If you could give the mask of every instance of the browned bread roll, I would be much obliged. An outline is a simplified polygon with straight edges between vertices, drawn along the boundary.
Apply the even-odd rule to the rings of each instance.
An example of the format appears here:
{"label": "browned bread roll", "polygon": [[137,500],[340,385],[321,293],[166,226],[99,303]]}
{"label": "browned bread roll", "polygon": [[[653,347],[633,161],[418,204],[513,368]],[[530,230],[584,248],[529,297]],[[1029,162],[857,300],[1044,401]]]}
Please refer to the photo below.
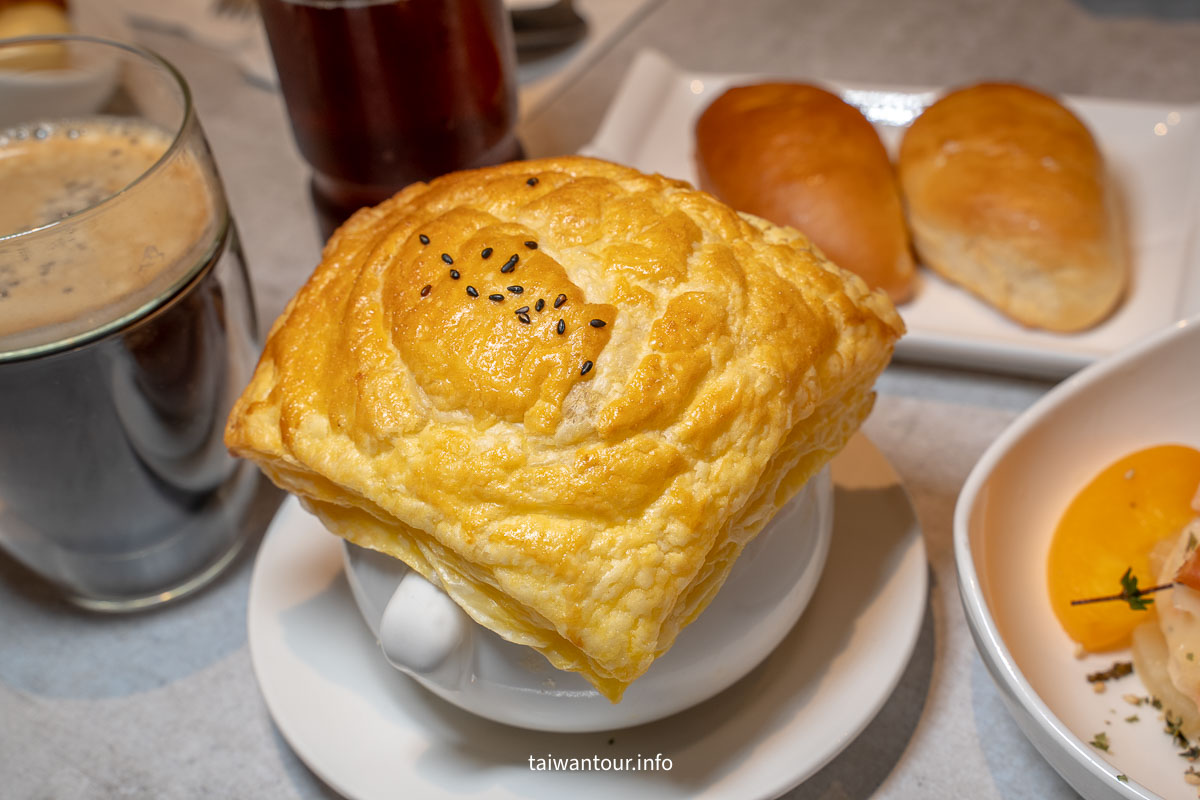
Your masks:
{"label": "browned bread roll", "polygon": [[844,445],[872,407],[874,383],[904,326],[887,298],[815,253],[801,234],[746,217],[680,182],[592,159],[569,157],[507,164],[412,185],[378,207],[358,211],[330,240],[320,266],[274,325],[252,381],[230,415],[225,442],[303,500],[330,530],[358,544],[396,556],[443,589],[480,624],[541,652],[558,667],[580,672],[614,701],[712,600],[742,549],[791,495]]}
{"label": "browned bread roll", "polygon": [[1076,331],[1096,324],[1114,309],[1126,288],[1128,268],[1115,203],[1100,151],[1085,125],[1053,98],[1022,86],[986,83],[955,91],[930,106],[912,125],[903,139],[899,160],[899,175],[919,260],[1025,325],[1059,331]]}
{"label": "browned bread roll", "polygon": [[696,155],[700,186],[739,210],[803,231],[833,262],[860,275],[873,288],[882,288],[897,302],[908,299],[913,289],[914,266],[897,183],[891,163],[875,130],[859,111],[832,94],[809,84],[769,83],[728,89],[703,112],[696,125]]}

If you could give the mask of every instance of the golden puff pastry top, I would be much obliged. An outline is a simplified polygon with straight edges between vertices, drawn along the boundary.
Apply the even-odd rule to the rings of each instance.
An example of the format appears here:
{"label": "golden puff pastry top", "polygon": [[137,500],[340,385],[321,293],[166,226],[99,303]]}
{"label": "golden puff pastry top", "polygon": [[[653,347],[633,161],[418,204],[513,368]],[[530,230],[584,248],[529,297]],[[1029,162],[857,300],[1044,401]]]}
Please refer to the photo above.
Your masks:
{"label": "golden puff pastry top", "polygon": [[334,532],[402,559],[448,592],[473,618],[511,640],[535,647],[561,668],[580,671],[614,701],[712,598],[745,542],[846,440],[870,409],[870,384],[886,364],[902,325],[888,299],[828,262],[797,233],[745,217],[683,183],[593,159],[569,156],[459,173],[407,188],[380,206],[359,211],[329,240],[321,265],[275,323],[255,375],[231,415],[225,439],[234,452],[256,460],[277,483],[299,494]]}

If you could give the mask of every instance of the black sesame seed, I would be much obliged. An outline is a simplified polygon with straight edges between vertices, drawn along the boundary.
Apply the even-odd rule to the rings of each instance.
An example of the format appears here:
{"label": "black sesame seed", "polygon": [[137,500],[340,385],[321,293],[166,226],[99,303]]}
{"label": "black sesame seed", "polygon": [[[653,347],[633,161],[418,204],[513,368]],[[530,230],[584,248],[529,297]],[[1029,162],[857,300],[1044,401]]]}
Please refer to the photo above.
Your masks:
{"label": "black sesame seed", "polygon": [[429,295],[433,286],[427,284],[421,289],[420,293],[421,297],[425,297]]}
{"label": "black sesame seed", "polygon": [[477,291],[475,287],[468,285],[466,288],[466,293],[470,296],[474,298],[479,296],[479,292]]}
{"label": "black sesame seed", "polygon": [[497,293],[488,296],[488,299],[497,302],[502,302],[504,299],[504,295]]}
{"label": "black sesame seed", "polygon": [[441,258],[446,264],[451,265],[454,263],[452,257],[448,254],[444,253],[441,254]]}
{"label": "black sesame seed", "polygon": [[460,272],[452,268],[449,273],[452,279],[457,280],[460,278]]}
{"label": "black sesame seed", "polygon": [[535,305],[535,310],[539,312],[543,310],[545,303],[544,299],[539,299]]}
{"label": "black sesame seed", "polygon": [[526,314],[530,311],[529,306],[522,306],[514,311],[515,314]]}
{"label": "black sesame seed", "polygon": [[530,177],[526,182],[528,186],[535,186],[538,182],[538,177]]}
{"label": "black sesame seed", "polygon": [[564,320],[560,319],[557,324],[556,328],[557,334],[561,335],[565,333],[566,326]]}
{"label": "black sesame seed", "polygon": [[518,315],[519,321],[527,325],[531,323],[531,319],[527,313],[523,313]]}
{"label": "black sesame seed", "polygon": [[493,252],[493,248],[487,247],[482,250],[481,255],[482,259],[489,259]]}
{"label": "black sesame seed", "polygon": [[590,372],[593,366],[593,361],[587,360],[582,364],[580,372],[581,375],[585,375]]}
{"label": "black sesame seed", "polygon": [[536,241],[525,241],[524,244],[527,248],[534,250],[538,249],[538,245]]}
{"label": "black sesame seed", "polygon": [[507,291],[514,294],[522,294],[524,290],[522,286],[518,285],[507,286]]}
{"label": "black sesame seed", "polygon": [[592,327],[596,328],[600,328],[605,327],[606,323],[605,321],[598,319],[592,319],[589,323]]}
{"label": "black sesame seed", "polygon": [[501,273],[508,273],[513,271],[519,260],[519,256],[515,254],[509,258],[501,268]]}
{"label": "black sesame seed", "polygon": [[559,294],[554,302],[554,308],[558,308],[566,302],[567,298],[565,294]]}
{"label": "black sesame seed", "polygon": [[424,234],[420,234],[419,237],[420,243],[427,246],[430,242],[430,238]]}

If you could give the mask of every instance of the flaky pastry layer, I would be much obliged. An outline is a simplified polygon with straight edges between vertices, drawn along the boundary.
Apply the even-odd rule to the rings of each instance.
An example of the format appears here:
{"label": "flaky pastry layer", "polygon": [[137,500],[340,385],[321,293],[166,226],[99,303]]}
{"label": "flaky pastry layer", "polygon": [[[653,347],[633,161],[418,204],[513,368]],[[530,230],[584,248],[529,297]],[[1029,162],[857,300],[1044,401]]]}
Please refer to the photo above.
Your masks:
{"label": "flaky pastry layer", "polygon": [[230,417],[225,439],[233,452],[256,461],[277,484],[299,495],[334,534],[399,558],[443,589],[475,620],[511,641],[537,648],[558,668],[580,672],[614,702],[712,599],[742,548],[789,498],[844,445],[872,407],[871,384],[887,362],[903,326],[887,298],[825,260],[800,234],[739,214],[683,183],[593,159],[568,156],[459,173],[407,188],[380,206],[358,212],[329,240],[320,266],[274,324],[254,376]]}

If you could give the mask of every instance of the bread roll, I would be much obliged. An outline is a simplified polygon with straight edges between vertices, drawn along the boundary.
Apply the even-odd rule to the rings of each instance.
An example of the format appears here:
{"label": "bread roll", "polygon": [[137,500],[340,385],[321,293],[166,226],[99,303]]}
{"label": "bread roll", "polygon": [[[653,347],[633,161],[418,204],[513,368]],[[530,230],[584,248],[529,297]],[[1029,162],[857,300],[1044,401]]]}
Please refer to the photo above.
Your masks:
{"label": "bread roll", "polygon": [[803,483],[841,448],[872,408],[872,382],[886,364],[902,325],[888,299],[816,254],[800,234],[745,217],[685,184],[592,159],[570,157],[508,164],[412,185],[376,208],[360,210],[330,239],[320,265],[273,326],[256,372],[229,418],[225,441],[236,454],[255,460],[277,484],[297,494],[334,534],[399,558],[443,589],[475,620],[509,640],[536,648],[559,668],[578,671],[614,701],[709,603],[744,546]]}
{"label": "bread roll", "polygon": [[1032,89],[1006,84],[983,84],[951,92],[928,108],[907,131],[900,150],[899,173],[917,253],[922,262],[1025,325],[1057,331],[1076,331],[1098,323],[1114,309],[1126,288],[1128,270],[1116,207],[1101,154],[1085,125],[1055,100]]}
{"label": "bread roll", "polygon": [[857,110],[823,89],[804,84],[770,83],[728,89],[705,110],[696,124],[696,155],[700,186],[739,210],[803,231],[833,262],[860,275],[872,288],[883,288],[896,303],[908,299],[913,289],[914,265],[894,170],[874,128]]}
{"label": "bread roll", "polygon": [[[0,40],[39,35],[67,34],[72,32],[70,21],[63,5],[46,0],[32,0],[28,2],[4,2],[0,0]],[[67,47],[61,42],[47,42],[20,46],[9,46],[0,50],[0,71],[12,71],[64,69],[69,65]]]}

